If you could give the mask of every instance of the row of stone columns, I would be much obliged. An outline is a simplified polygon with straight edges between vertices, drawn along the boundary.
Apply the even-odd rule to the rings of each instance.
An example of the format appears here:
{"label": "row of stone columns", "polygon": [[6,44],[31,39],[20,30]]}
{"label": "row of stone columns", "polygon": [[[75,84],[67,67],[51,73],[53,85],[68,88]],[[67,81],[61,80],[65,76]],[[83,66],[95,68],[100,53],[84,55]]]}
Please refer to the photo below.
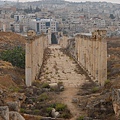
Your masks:
{"label": "row of stone columns", "polygon": [[60,40],[58,40],[61,47],[66,48],[68,45],[68,37],[69,36],[65,35],[60,38],[58,39]]}
{"label": "row of stone columns", "polygon": [[94,32],[93,32],[92,36],[82,35],[80,35],[80,34],[75,37],[76,45],[75,50],[76,48],[77,59],[80,64],[84,69],[85,67],[85,69],[94,81],[98,82],[99,84],[103,86],[105,82],[106,79],[107,81],[107,41],[105,39],[106,31],[102,30],[98,30]]}
{"label": "row of stone columns", "polygon": [[39,71],[43,61],[44,50],[48,45],[48,36],[43,34],[42,35],[34,37],[27,38],[26,47],[26,68],[25,66],[26,72],[26,76],[25,74],[26,78],[25,77],[26,81],[26,85],[28,86],[31,86],[32,82],[36,79],[38,79],[37,76],[38,78]]}
{"label": "row of stone columns", "polygon": [[[99,30],[95,31],[91,34],[77,34],[75,37],[75,39],[68,39],[68,37],[67,36],[63,36],[60,42],[61,47],[67,48],[66,47],[70,48],[68,50],[77,60],[81,66],[82,67],[86,70],[87,73],[91,76],[92,80],[96,81],[97,82],[101,85],[103,86],[105,82],[107,79],[107,41],[105,39],[106,35],[106,31],[104,30]],[[75,48],[74,45],[74,41],[75,43]]]}

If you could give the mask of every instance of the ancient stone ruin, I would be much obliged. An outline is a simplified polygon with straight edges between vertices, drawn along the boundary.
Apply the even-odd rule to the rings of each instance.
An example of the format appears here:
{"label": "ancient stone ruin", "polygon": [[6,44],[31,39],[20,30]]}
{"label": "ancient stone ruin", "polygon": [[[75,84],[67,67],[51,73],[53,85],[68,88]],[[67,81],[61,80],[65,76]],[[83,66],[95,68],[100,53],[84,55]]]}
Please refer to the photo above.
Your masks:
{"label": "ancient stone ruin", "polygon": [[87,73],[91,78],[93,80],[103,86],[105,81],[106,79],[107,81],[107,42],[105,38],[106,36],[106,31],[104,30],[97,30],[91,34],[87,34],[83,33],[84,34],[78,34],[73,38],[69,38],[66,36],[62,37],[60,43],[61,46],[65,48],[67,48],[67,50],[76,60],[79,64]]}

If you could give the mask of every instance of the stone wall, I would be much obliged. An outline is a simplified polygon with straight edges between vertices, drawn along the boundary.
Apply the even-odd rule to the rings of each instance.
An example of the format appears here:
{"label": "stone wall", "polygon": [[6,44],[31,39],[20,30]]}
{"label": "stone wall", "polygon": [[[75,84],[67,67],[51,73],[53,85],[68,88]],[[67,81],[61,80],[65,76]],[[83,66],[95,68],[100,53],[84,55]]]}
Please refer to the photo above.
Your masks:
{"label": "stone wall", "polygon": [[98,30],[90,34],[77,34],[74,38],[70,39],[66,36],[65,35],[61,41],[60,40],[60,45],[68,50],[71,55],[77,60],[80,65],[88,74],[92,79],[93,80],[103,86],[105,82],[107,79],[107,41],[105,39],[106,35],[106,31],[104,30]]}
{"label": "stone wall", "polygon": [[26,84],[27,86],[31,86],[31,84],[35,79],[39,79],[36,77],[38,77],[39,71],[41,67],[43,60],[44,51],[45,49],[48,45],[48,36],[44,34],[42,34],[38,36],[33,35],[33,36],[28,34],[26,45],[26,68],[25,66],[26,70],[26,74],[25,72],[26,80]]}

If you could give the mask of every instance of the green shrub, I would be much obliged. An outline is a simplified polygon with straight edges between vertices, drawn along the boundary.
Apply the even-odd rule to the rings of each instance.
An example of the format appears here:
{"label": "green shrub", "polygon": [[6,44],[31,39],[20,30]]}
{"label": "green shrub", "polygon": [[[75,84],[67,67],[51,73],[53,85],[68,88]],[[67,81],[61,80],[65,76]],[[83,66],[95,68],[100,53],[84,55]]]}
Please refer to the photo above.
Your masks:
{"label": "green shrub", "polygon": [[23,113],[25,112],[25,109],[24,108],[20,108],[20,112]]}
{"label": "green shrub", "polygon": [[84,116],[81,116],[76,119],[77,120],[84,120]]}
{"label": "green shrub", "polygon": [[47,83],[43,83],[42,86],[42,88],[50,88],[49,84]]}
{"label": "green shrub", "polygon": [[37,81],[34,81],[32,82],[32,86],[40,87],[40,82],[36,80]]}
{"label": "green shrub", "polygon": [[34,111],[33,109],[33,113],[36,115],[39,115],[40,111],[39,109],[35,109]]}
{"label": "green shrub", "polygon": [[64,111],[67,107],[67,106],[61,103],[57,103],[55,107],[57,111]]}
{"label": "green shrub", "polygon": [[54,103],[50,105],[50,107],[55,108],[56,104],[57,103]]}
{"label": "green shrub", "polygon": [[42,116],[36,116],[34,120],[41,120],[42,118]]}
{"label": "green shrub", "polygon": [[99,87],[93,87],[92,90],[93,94],[94,93],[99,91]]}
{"label": "green shrub", "polygon": [[11,86],[10,85],[9,90],[12,92],[19,92],[21,89],[19,87]]}
{"label": "green shrub", "polygon": [[0,57],[1,60],[7,61],[11,63],[12,63],[13,66],[16,66],[21,68],[25,68],[25,50],[21,47],[16,47],[12,49],[11,49],[1,52]]}
{"label": "green shrub", "polygon": [[51,113],[53,108],[51,107],[49,107],[46,109],[47,113]]}
{"label": "green shrub", "polygon": [[70,113],[63,113],[60,117],[62,118],[69,119],[71,117]]}
{"label": "green shrub", "polygon": [[105,85],[110,83],[110,80],[108,78],[105,82]]}
{"label": "green shrub", "polygon": [[38,101],[42,101],[40,102],[47,100],[48,99],[48,95],[45,93],[41,94],[38,98]]}

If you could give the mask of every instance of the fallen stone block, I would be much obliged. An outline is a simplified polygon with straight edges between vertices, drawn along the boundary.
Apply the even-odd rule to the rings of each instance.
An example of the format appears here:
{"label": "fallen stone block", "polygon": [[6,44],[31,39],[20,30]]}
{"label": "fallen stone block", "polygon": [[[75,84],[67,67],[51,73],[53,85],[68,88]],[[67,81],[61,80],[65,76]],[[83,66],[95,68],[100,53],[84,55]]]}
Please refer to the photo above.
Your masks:
{"label": "fallen stone block", "polygon": [[7,102],[7,104],[9,108],[10,111],[19,111],[19,104],[16,100],[15,102]]}
{"label": "fallen stone block", "polygon": [[60,114],[59,115],[59,111],[58,113],[53,107],[52,112],[51,114],[53,118],[58,118]]}
{"label": "fallen stone block", "polygon": [[25,120],[25,118],[23,118],[23,117],[20,113],[12,111],[10,112],[9,113],[10,119],[8,120]]}
{"label": "fallen stone block", "polygon": [[8,106],[0,106],[0,117],[4,120],[9,120],[9,110]]}
{"label": "fallen stone block", "polygon": [[51,83],[49,84],[50,88],[55,89],[59,88],[58,87],[58,84],[56,83]]}

